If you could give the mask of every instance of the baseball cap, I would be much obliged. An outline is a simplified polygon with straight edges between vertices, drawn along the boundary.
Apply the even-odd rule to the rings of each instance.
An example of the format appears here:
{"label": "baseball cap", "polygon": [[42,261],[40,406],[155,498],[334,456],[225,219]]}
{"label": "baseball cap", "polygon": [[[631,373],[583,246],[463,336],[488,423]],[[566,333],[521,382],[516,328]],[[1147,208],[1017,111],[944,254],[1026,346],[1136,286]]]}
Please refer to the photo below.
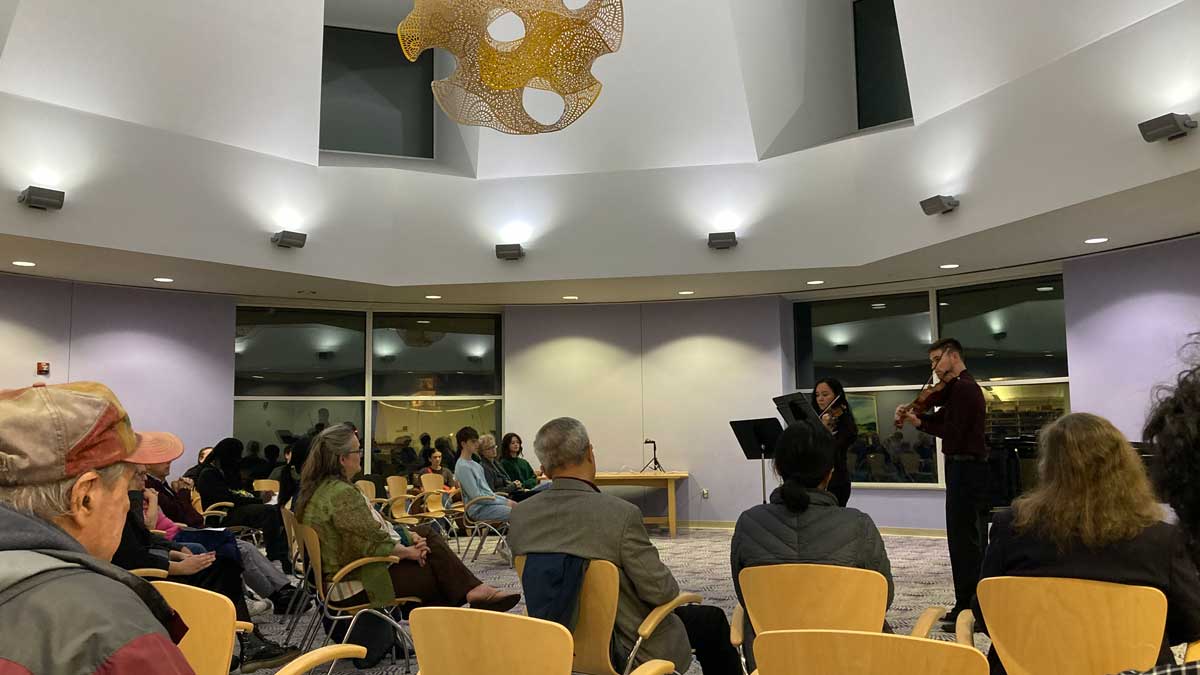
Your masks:
{"label": "baseball cap", "polygon": [[[143,434],[141,443],[133,430],[127,413],[113,392],[102,384],[93,381],[53,385],[39,383],[27,388],[0,391],[0,485],[30,485],[55,482],[123,461],[154,463],[162,461],[172,443],[159,434]],[[183,443],[178,443],[180,454]]]}

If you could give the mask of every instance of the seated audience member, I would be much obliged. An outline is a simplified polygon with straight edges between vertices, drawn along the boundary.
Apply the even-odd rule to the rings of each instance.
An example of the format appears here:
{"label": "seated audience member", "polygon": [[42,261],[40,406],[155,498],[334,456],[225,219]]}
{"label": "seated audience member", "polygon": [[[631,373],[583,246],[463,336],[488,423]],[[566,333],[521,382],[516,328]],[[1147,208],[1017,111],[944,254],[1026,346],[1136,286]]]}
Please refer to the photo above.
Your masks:
{"label": "seated audience member", "polygon": [[[187,478],[168,483],[171,461],[165,461],[146,465],[147,527],[164,531],[168,540],[181,544],[198,543],[215,552],[217,547],[209,546],[209,542],[230,540],[243,567],[243,576],[247,586],[258,595],[271,601],[277,613],[283,613],[290,603],[296,588],[290,584],[288,577],[281,572],[249,541],[234,539],[230,534],[205,531],[191,531],[183,528],[200,529],[204,527],[203,518],[193,507]],[[154,517],[155,509],[159,513]]]}
{"label": "seated audience member", "polygon": [[183,475],[183,477],[193,481],[197,479],[204,466],[206,460],[211,453],[213,449],[212,447],[205,447],[200,450],[197,457],[197,464],[189,468]]}
{"label": "seated audience member", "polygon": [[280,474],[280,491],[277,502],[280,506],[295,509],[295,498],[299,495],[302,469],[308,457],[312,438],[306,436],[298,439],[289,446],[288,462],[285,469]]}
{"label": "seated audience member", "polygon": [[[1200,561],[1200,491],[1195,487],[1200,479],[1200,363],[1180,373],[1173,385],[1161,388],[1156,395],[1153,408],[1147,419],[1142,438],[1154,446],[1154,480],[1160,497],[1170,505],[1178,518],[1178,526],[1187,533],[1193,561]],[[1181,666],[1167,665],[1149,671],[1148,675],[1200,675],[1200,661]],[[1200,348],[1200,344],[1192,343],[1192,350]],[[1135,675],[1133,670],[1121,675]]]}
{"label": "seated audience member", "polygon": [[215,503],[230,502],[234,504],[228,515],[222,522],[223,526],[243,525],[261,530],[269,559],[281,562],[285,573],[289,573],[291,564],[281,518],[277,507],[262,503],[257,496],[243,490],[240,486],[240,464],[243,447],[241,442],[234,438],[226,438],[218,443],[205,462],[205,467],[195,482],[205,508]]}
{"label": "seated audience member", "polygon": [[252,484],[257,474],[265,471],[269,476],[269,465],[262,455],[261,444],[257,441],[250,441],[244,448],[240,466],[240,471],[242,478],[242,487],[246,490],[252,490]]}
{"label": "seated audience member", "polygon": [[[601,493],[594,483],[597,462],[584,425],[573,418],[559,418],[546,423],[535,436],[535,453],[554,484],[537,498],[524,501],[513,508],[507,540],[515,556],[542,553],[564,554],[589,560],[608,560],[620,568],[619,596],[613,640],[623,662],[639,638],[637,629],[654,608],[675,599],[681,591],[670,570],[663,564],[644,527],[641,511],[629,502]],[[689,669],[693,647],[706,675],[733,675],[741,672],[739,658],[729,642],[729,625],[721,608],[702,606],[682,606],[664,620],[640,648],[635,659],[638,664],[657,658],[673,662],[676,672],[685,673]]]}
{"label": "seated audience member", "polygon": [[[893,599],[894,587],[889,559],[881,536],[870,516],[855,509],[837,506],[839,498],[827,490],[835,469],[836,451],[833,438],[825,430],[806,420],[799,420],[780,435],[774,450],[774,468],[784,483],[772,492],[768,504],[755,506],[741,514],[736,524],[731,544],[732,577],[739,601],[744,603],[738,576],[747,567],[792,563],[808,563],[845,566],[877,571],[887,579],[889,608]],[[754,633],[747,619],[744,647],[748,662],[753,669],[752,644]]]}
{"label": "seated audience member", "polygon": [[[1200,576],[1187,550],[1186,535],[1180,528],[1162,521],[1163,512],[1155,497],[1140,458],[1119,431],[1106,419],[1086,413],[1073,413],[1057,419],[1039,433],[1038,487],[1015,501],[1011,509],[995,514],[980,578],[999,576],[1039,576],[1075,578],[1154,587],[1165,593],[1169,605],[1159,664],[1175,662],[1167,645],[1200,640]],[[975,600],[973,608],[979,630],[986,633],[986,617]],[[993,649],[989,657],[992,674],[1005,672]]]}
{"label": "seated audience member", "polygon": [[467,515],[474,521],[508,522],[511,509],[517,503],[506,498],[496,495],[488,484],[485,472],[476,457],[479,447],[479,433],[471,427],[464,427],[455,434],[460,454],[455,469],[455,478],[461,490],[464,505],[480,497],[491,498],[470,506]]}
{"label": "seated audience member", "polygon": [[270,444],[263,449],[264,465],[259,469],[252,471],[250,478],[253,480],[269,479],[276,468],[281,467],[280,458],[281,451],[278,445]]}
{"label": "seated audience member", "polygon": [[303,492],[297,501],[296,517],[317,532],[321,545],[323,573],[330,578],[347,564],[364,557],[397,556],[401,561],[391,565],[367,565],[348,575],[351,581],[336,596],[344,600],[357,595],[356,601],[368,601],[375,606],[382,606],[397,597],[417,596],[428,606],[459,606],[468,602],[473,608],[506,611],[517,604],[520,594],[504,593],[483,583],[468,569],[437,533],[427,526],[411,531],[402,527],[392,527],[349,481],[361,470],[362,449],[356,436],[343,424],[326,429],[314,439],[302,475]]}
{"label": "seated audience member", "polygon": [[134,469],[127,461],[142,461],[128,416],[113,393],[98,383],[78,382],[0,392],[0,626],[0,671],[31,674],[70,673],[84,674],[133,673],[192,675],[193,671],[176,645],[188,630],[181,619],[145,581],[109,564],[118,546],[129,500],[127,492]]}
{"label": "seated audience member", "polygon": [[431,445],[432,441],[430,434],[424,432],[420,434],[419,439],[421,446],[417,453],[422,463],[420,468],[423,468],[429,464],[429,457],[432,453],[434,449]]}
{"label": "seated audience member", "polygon": [[510,432],[505,434],[500,445],[502,457],[500,461],[501,466],[510,477],[520,482],[525,490],[532,490],[538,487],[539,481],[529,462],[522,457],[523,447],[523,441],[519,435]]}
{"label": "seated audience member", "polygon": [[[241,566],[238,561],[219,557],[214,551],[196,555],[181,545],[176,545],[150,532],[145,523],[143,512],[143,499],[146,471],[143,465],[137,464],[129,486],[129,506],[118,547],[112,559],[113,564],[127,570],[145,568],[167,570],[171,581],[187,584],[222,594],[232,602],[237,620],[250,622],[251,614],[245,598]],[[241,666],[244,672],[281,665],[291,659],[295,654],[262,637],[257,630],[242,636]],[[156,435],[151,445],[154,455],[145,458],[149,464],[169,461],[182,452],[182,444],[173,445],[167,434]]]}
{"label": "seated audience member", "polygon": [[437,474],[443,476],[444,488],[448,491],[453,490],[457,485],[453,473],[442,464],[443,456],[439,450],[434,450],[430,457],[430,465],[422,469],[419,473],[414,476],[413,484],[420,486],[420,476],[426,474]]}
{"label": "seated audience member", "polygon": [[404,434],[397,439],[397,447],[393,449],[393,459],[399,466],[399,473],[402,475],[408,475],[417,470],[421,467],[421,460],[416,451],[412,446],[412,435]]}
{"label": "seated audience member", "polygon": [[509,493],[521,489],[520,483],[512,479],[500,465],[498,459],[498,450],[496,441],[493,435],[487,434],[480,437],[477,458],[484,471],[485,481],[493,491]]}
{"label": "seated audience member", "polygon": [[451,473],[454,471],[458,455],[454,450],[451,443],[452,437],[438,437],[434,442],[434,447],[443,454],[443,465],[450,469]]}

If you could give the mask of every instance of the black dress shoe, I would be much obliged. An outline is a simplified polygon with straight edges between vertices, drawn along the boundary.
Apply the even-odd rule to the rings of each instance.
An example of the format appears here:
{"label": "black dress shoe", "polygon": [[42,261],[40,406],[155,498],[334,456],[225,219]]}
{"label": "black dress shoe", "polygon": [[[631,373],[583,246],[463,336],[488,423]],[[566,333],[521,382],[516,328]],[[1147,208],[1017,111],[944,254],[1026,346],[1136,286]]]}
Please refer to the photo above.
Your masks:
{"label": "black dress shoe", "polygon": [[290,661],[300,654],[299,650],[294,648],[285,648],[254,633],[250,633],[242,637],[241,672],[247,674],[265,668],[272,668],[280,666]]}

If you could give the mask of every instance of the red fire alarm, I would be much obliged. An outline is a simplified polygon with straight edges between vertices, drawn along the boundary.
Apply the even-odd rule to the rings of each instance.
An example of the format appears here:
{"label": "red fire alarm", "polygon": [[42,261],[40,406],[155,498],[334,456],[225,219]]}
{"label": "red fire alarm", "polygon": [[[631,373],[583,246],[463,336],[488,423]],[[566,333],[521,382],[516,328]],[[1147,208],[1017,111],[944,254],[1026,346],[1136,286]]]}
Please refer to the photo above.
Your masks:
{"label": "red fire alarm", "polygon": [[36,374],[39,376],[50,376],[50,362],[37,362],[36,367]]}

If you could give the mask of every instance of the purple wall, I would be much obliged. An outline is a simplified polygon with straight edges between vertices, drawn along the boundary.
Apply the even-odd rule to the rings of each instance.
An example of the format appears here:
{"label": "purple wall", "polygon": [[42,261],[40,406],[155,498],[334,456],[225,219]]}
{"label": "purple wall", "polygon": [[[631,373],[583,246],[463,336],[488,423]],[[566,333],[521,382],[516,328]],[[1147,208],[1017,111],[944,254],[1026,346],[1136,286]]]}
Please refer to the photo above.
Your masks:
{"label": "purple wall", "polygon": [[90,379],[104,383],[116,393],[127,410],[136,429],[172,431],[182,438],[187,449],[175,468],[177,474],[192,464],[198,449],[232,433],[235,309],[233,298],[196,294],[90,285],[15,276],[0,276],[0,343],[5,349],[5,367],[0,370],[0,388],[27,386],[34,381],[34,362],[48,359],[52,364],[51,383]]}
{"label": "purple wall", "polygon": [[1200,236],[1139,249],[1067,261],[1064,265],[1064,280],[1072,410],[1098,414],[1109,419],[1132,440],[1141,440],[1141,430],[1155,385],[1172,381],[1181,368],[1180,351],[1190,333],[1200,331]]}

